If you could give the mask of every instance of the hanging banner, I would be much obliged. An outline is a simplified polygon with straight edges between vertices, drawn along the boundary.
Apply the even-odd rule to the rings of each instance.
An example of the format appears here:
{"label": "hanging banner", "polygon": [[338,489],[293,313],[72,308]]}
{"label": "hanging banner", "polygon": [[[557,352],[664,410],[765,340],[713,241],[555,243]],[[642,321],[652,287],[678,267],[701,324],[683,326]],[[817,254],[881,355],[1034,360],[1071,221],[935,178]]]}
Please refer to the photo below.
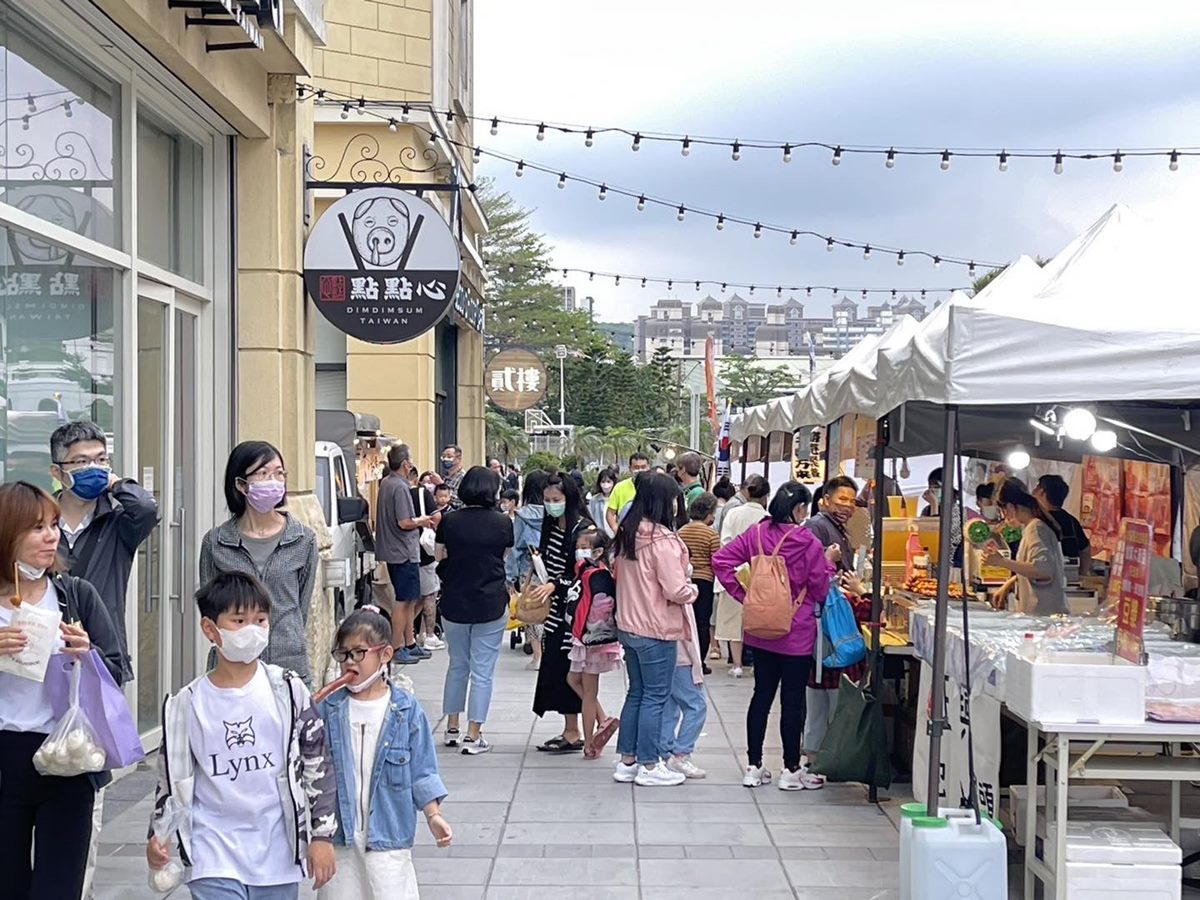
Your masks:
{"label": "hanging banner", "polygon": [[1152,547],[1154,552],[1163,557],[1171,557],[1172,517],[1170,482],[1170,469],[1169,465],[1140,461],[1122,460],[1123,485],[1122,498],[1122,515],[1149,523],[1153,531]]}
{"label": "hanging banner", "polygon": [[1080,502],[1080,520],[1090,539],[1093,556],[1109,560],[1117,547],[1118,529],[1122,507],[1121,489],[1122,483],[1122,460],[1090,455],[1083,458],[1082,490]]}
{"label": "hanging banner", "polygon": [[730,437],[731,423],[730,404],[727,402],[717,444],[716,463],[716,474],[718,478],[731,475],[731,441]]}
{"label": "hanging banner", "polygon": [[523,349],[508,349],[494,355],[485,369],[485,385],[489,399],[500,409],[511,412],[521,412],[535,406],[545,395],[547,388],[547,371],[543,363],[533,352]]}
{"label": "hanging banner", "polygon": [[1149,523],[1123,517],[1120,522],[1118,549],[1114,556],[1108,584],[1107,603],[1116,609],[1116,630],[1115,651],[1117,656],[1137,664],[1142,662],[1145,613],[1149,592],[1150,564],[1153,542],[1152,530]]}
{"label": "hanging banner", "polygon": [[395,187],[378,187],[352,191],[334,203],[314,225],[304,249],[304,284],[317,309],[340,331],[369,343],[388,344],[410,340],[433,328],[451,309],[459,283],[461,265],[458,244],[449,226],[429,202]]}

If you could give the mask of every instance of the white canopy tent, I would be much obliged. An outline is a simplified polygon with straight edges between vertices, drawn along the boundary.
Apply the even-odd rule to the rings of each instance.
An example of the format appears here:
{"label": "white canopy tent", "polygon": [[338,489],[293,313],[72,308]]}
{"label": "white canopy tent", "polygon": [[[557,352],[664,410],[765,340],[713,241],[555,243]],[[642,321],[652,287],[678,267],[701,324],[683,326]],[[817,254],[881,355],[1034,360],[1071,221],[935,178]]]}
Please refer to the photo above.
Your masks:
{"label": "white canopy tent", "polygon": [[[848,366],[832,368],[824,387],[823,402],[811,404],[811,415],[819,417],[809,421],[800,421],[799,425],[826,425],[848,414],[874,414],[879,383],[877,376],[877,364],[880,356],[890,348],[906,343],[920,327],[921,323],[909,314],[898,319],[878,340],[863,340],[864,349],[861,354],[848,354],[842,361],[849,361]],[[804,403],[801,408],[806,412],[810,412],[810,404]]]}
{"label": "white canopy tent", "polygon": [[881,338],[890,334],[898,326],[894,325],[883,335],[874,335],[865,337],[852,347],[832,366],[814,380],[807,390],[797,398],[791,422],[791,429],[824,424],[828,421],[825,412],[831,393],[835,386],[848,377],[855,367],[875,357]]}

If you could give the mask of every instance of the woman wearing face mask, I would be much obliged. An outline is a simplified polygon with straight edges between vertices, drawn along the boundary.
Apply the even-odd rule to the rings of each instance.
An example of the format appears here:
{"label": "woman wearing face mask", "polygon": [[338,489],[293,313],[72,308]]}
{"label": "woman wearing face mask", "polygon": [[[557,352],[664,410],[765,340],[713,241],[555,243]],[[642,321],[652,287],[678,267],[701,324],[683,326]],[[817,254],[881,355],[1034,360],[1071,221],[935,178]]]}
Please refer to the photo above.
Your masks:
{"label": "woman wearing face mask", "polygon": [[413,900],[419,896],[411,852],[417,829],[416,811],[420,809],[439,849],[449,847],[453,833],[440,808],[447,791],[441,778],[431,725],[413,693],[387,680],[388,663],[392,655],[392,628],[377,606],[365,606],[348,615],[338,630],[333,658],[344,674],[354,678],[345,688],[317,704],[317,711],[325,723],[333,768],[337,776],[338,832],[334,839],[337,875],[318,893],[319,900]]}
{"label": "woman wearing face mask", "polygon": [[568,682],[572,641],[571,624],[567,616],[567,588],[574,580],[575,551],[580,533],[594,524],[583,510],[578,486],[570,475],[560,473],[549,476],[543,493],[545,514],[541,532],[540,553],[550,581],[538,589],[542,597],[551,601],[542,636],[542,659],[538,674],[532,710],[540,717],[549,712],[561,713],[564,718],[563,732],[538,747],[542,752],[559,753],[580,752],[585,748],[578,716],[583,708],[581,699]]}
{"label": "woman wearing face mask", "polygon": [[[5,878],[5,896],[20,900],[49,900],[81,896],[96,789],[111,780],[106,773],[68,777],[43,776],[33,768],[33,756],[57,724],[45,683],[0,672],[0,866]],[[58,572],[59,507],[49,495],[26,481],[0,485],[0,656],[14,657],[26,649],[28,638],[22,627],[11,625],[14,609],[11,598],[19,592],[22,603],[64,615],[52,652],[72,656],[86,655],[94,644],[117,683],[122,680],[122,658],[116,630],[95,589],[87,582]],[[20,585],[12,584],[14,566],[19,573]]]}
{"label": "woman wearing face mask", "polygon": [[611,494],[618,480],[617,471],[612,467],[608,467],[599,473],[596,484],[596,490],[588,501],[588,510],[590,518],[596,523],[598,528],[602,528],[610,539],[614,535],[608,528],[605,514]]}
{"label": "woman wearing face mask", "polygon": [[320,564],[315,534],[284,509],[287,498],[287,474],[280,451],[265,441],[246,441],[233,448],[225,470],[224,493],[232,518],[210,530],[203,538],[200,555],[200,581],[206,583],[219,573],[239,572],[255,576],[265,584],[272,598],[270,639],[262,661],[298,672],[307,685],[312,683],[307,647],[306,629]]}
{"label": "woman wearing face mask", "polygon": [[993,549],[985,559],[985,565],[1008,569],[1014,574],[993,596],[997,607],[1003,607],[1010,592],[1016,589],[1016,604],[1008,604],[1024,614],[1045,616],[1070,613],[1065,591],[1064,561],[1061,550],[1061,535],[1058,525],[1021,483],[1013,479],[1006,479],[997,490],[997,500],[1006,523],[1023,529],[1020,547],[1015,559],[1007,559]]}
{"label": "woman wearing face mask", "polygon": [[[1003,515],[998,504],[995,499],[996,484],[990,481],[979,484],[976,489],[976,505],[982,519],[994,529],[998,529],[1003,523]],[[1020,545],[1020,540],[1008,544],[1010,552],[1015,559]]]}

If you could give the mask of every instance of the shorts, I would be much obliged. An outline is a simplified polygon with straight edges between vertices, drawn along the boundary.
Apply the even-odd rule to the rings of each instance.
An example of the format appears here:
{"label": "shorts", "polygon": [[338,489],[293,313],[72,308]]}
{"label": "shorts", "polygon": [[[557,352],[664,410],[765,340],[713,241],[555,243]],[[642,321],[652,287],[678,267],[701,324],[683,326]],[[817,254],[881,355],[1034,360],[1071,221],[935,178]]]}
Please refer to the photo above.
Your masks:
{"label": "shorts", "polygon": [[724,641],[743,641],[742,619],[743,615],[743,605],[726,592],[722,591],[716,595],[716,613],[713,639]]}
{"label": "shorts", "polygon": [[421,598],[420,567],[417,562],[408,562],[406,563],[388,563],[387,568],[389,576],[395,595],[396,602],[414,602]]}
{"label": "shorts", "polygon": [[423,598],[438,593],[440,589],[440,581],[436,573],[437,563],[431,563],[420,566],[420,593]]}

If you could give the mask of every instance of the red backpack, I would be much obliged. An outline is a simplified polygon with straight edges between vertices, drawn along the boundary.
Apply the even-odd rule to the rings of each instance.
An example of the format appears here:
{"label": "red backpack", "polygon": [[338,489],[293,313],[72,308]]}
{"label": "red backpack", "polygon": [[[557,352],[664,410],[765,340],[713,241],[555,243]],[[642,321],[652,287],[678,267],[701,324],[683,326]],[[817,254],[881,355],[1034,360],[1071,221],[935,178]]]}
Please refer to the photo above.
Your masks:
{"label": "red backpack", "polygon": [[778,542],[770,554],[764,552],[762,536],[767,527],[760,526],[757,533],[758,553],[750,561],[750,576],[744,604],[743,629],[746,633],[763,640],[775,640],[785,637],[790,633],[796,613],[805,600],[807,587],[803,587],[793,596],[785,560],[778,554],[787,538],[800,530],[799,526],[788,530]]}

